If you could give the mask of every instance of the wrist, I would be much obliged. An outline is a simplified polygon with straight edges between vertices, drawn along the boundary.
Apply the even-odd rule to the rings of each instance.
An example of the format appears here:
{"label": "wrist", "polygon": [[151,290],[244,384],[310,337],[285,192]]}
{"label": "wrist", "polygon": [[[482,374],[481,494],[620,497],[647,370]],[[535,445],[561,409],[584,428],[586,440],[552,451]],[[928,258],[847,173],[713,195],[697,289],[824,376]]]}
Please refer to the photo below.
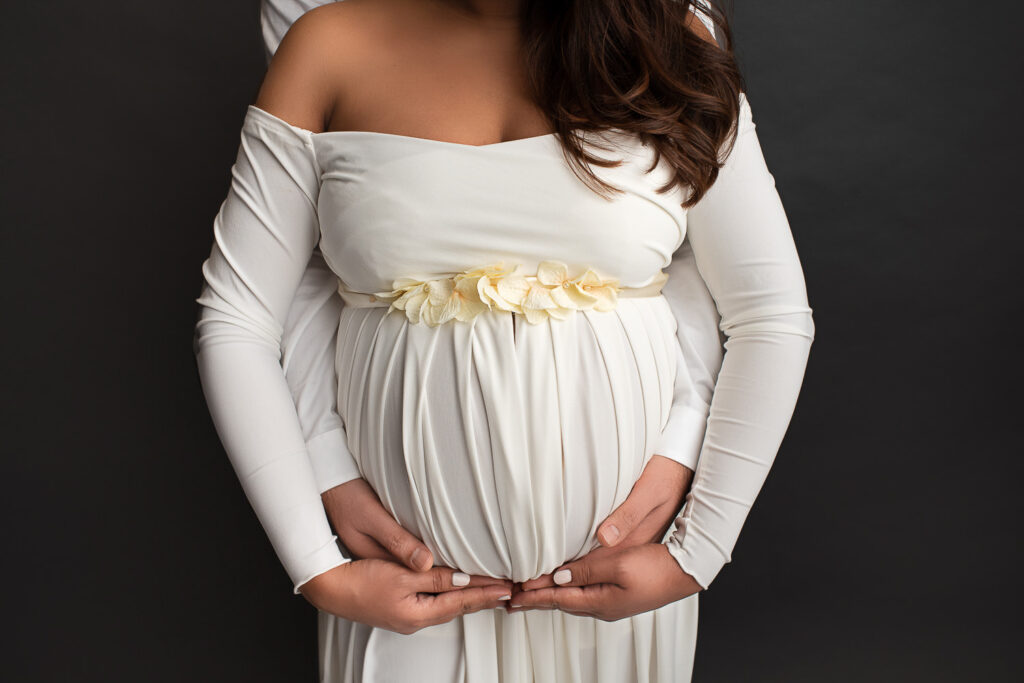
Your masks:
{"label": "wrist", "polygon": [[659,554],[666,566],[671,565],[674,569],[668,573],[673,577],[671,585],[673,594],[677,596],[676,599],[680,599],[704,590],[704,587],[690,574],[686,571],[670,551],[667,543],[658,543],[659,549]]}
{"label": "wrist", "polygon": [[308,602],[318,609],[328,611],[336,611],[339,603],[344,603],[345,598],[344,592],[349,583],[345,578],[350,569],[352,562],[347,562],[311,578],[298,589]]}

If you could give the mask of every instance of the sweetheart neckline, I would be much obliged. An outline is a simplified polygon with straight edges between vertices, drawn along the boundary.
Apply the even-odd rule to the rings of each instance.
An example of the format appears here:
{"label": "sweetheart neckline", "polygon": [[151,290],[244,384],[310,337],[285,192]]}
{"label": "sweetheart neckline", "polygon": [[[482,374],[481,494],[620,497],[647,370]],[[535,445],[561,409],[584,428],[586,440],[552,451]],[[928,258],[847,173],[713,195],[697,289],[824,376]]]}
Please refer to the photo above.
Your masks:
{"label": "sweetheart neckline", "polygon": [[554,137],[557,134],[553,132],[535,136],[530,136],[491,143],[477,144],[455,142],[423,137],[376,131],[354,130],[338,130],[332,131],[315,132],[311,134],[318,137],[340,135],[363,135],[420,141],[442,145],[473,148],[477,149],[497,147]]}
{"label": "sweetheart neckline", "polygon": [[557,132],[551,132],[539,135],[476,145],[477,144],[455,142],[423,137],[377,131],[355,130],[341,130],[316,132],[294,125],[267,111],[250,103],[249,108],[275,120],[284,125],[311,138],[344,135],[357,135],[374,136],[404,140],[412,140],[454,147],[477,149],[497,148],[515,144],[548,139],[557,136]]}

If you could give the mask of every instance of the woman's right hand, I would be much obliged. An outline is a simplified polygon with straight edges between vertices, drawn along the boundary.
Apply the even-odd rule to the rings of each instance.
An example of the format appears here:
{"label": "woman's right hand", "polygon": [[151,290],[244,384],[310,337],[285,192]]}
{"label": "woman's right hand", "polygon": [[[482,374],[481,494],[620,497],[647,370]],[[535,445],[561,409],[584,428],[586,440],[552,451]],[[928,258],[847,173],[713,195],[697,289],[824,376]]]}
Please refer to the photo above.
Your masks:
{"label": "woman's right hand", "polygon": [[[460,615],[503,606],[511,594],[512,582],[508,580],[464,574],[447,567],[433,567],[426,571],[413,571],[393,561],[372,558],[348,562],[316,576],[305,583],[299,589],[307,600],[318,609],[344,618],[407,635],[429,626],[445,623]],[[454,581],[460,579],[469,581],[463,586],[455,585]]]}
{"label": "woman's right hand", "polygon": [[322,493],[321,497],[330,522],[345,547],[356,560],[374,558],[398,562],[416,571],[427,571],[435,564],[432,554],[422,541],[402,527],[385,508],[374,490],[363,478],[357,478],[334,487]]}

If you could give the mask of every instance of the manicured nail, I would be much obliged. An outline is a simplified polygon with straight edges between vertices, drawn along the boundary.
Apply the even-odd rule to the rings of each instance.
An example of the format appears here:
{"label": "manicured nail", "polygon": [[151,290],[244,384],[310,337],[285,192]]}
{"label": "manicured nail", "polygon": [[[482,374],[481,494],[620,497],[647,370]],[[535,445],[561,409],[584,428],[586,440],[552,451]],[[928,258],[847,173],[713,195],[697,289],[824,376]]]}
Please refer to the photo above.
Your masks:
{"label": "manicured nail", "polygon": [[465,586],[469,584],[470,578],[468,574],[461,572],[455,572],[452,576],[452,584],[455,586]]}
{"label": "manicured nail", "polygon": [[499,596],[498,600],[510,600],[511,595],[505,595],[500,597]]}
{"label": "manicured nail", "polygon": [[553,580],[555,583],[560,585],[568,583],[572,580],[571,571],[567,569],[563,569],[556,572],[553,576]]}
{"label": "manicured nail", "polygon": [[606,528],[604,533],[606,542],[613,542],[619,538],[620,532],[614,524],[609,524]]}

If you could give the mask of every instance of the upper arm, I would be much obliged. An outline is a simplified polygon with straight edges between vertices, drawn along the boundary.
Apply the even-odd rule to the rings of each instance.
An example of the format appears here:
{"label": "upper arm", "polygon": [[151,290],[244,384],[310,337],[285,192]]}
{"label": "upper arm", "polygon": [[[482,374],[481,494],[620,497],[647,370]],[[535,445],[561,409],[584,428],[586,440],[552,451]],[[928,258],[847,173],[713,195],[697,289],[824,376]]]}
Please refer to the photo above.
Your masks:
{"label": "upper arm", "polygon": [[315,132],[323,131],[334,106],[340,59],[337,46],[345,41],[339,39],[339,22],[336,6],[345,3],[335,3],[315,8],[301,15],[289,28],[270,62],[254,105],[296,126]]}
{"label": "upper arm", "polygon": [[772,174],[767,167],[759,142],[749,103],[742,94],[736,141],[716,181],[701,200],[688,211],[687,230],[699,271],[706,282],[720,312],[722,331],[731,336],[742,328],[746,332],[768,329],[813,337],[813,329],[802,270],[786,214]]}

